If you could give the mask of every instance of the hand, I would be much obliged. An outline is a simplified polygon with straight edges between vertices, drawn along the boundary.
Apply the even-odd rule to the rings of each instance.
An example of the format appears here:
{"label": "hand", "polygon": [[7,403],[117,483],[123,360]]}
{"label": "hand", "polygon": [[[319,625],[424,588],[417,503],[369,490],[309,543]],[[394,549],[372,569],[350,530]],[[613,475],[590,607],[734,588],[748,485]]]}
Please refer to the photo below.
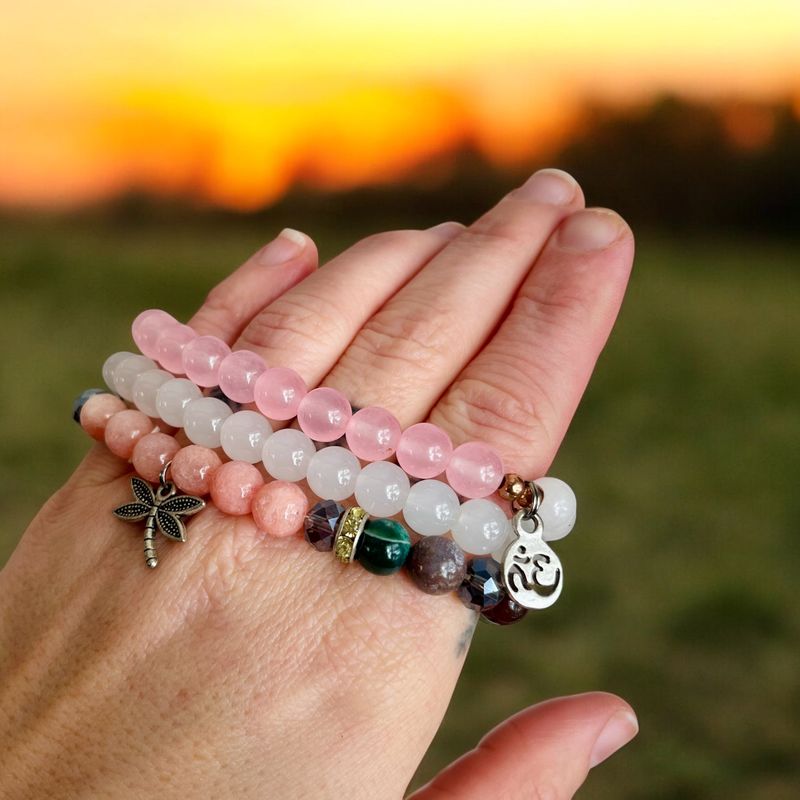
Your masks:
{"label": "hand", "polygon": [[[404,574],[385,579],[323,557],[298,538],[265,540],[249,518],[229,518],[210,507],[189,523],[188,544],[160,546],[161,566],[150,573],[140,561],[140,537],[110,512],[129,497],[128,467],[98,444],[33,521],[0,577],[0,796],[16,797],[400,798],[430,743],[450,700],[477,617],[453,596],[433,597],[420,592]],[[583,209],[583,193],[568,175],[543,170],[468,228],[450,222],[425,231],[398,231],[367,237],[317,271],[315,246],[305,235],[281,235],[213,289],[191,325],[258,352],[272,365],[293,366],[310,383],[336,386],[358,407],[377,404],[392,410],[404,426],[427,418],[446,428],[456,443],[475,438],[497,446],[508,468],[534,478],[546,474],[619,309],[632,261],[633,241],[628,227],[613,212]],[[635,718],[625,702],[608,694],[558,699],[524,711],[487,736],[474,750],[413,796],[418,800],[497,797],[569,798],[589,769],[635,735]]]}

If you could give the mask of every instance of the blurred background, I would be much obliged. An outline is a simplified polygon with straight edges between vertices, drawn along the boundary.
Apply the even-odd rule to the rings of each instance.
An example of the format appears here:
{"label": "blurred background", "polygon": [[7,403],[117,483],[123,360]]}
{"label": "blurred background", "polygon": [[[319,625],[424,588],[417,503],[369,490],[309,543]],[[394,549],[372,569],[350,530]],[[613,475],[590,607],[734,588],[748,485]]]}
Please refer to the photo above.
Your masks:
{"label": "blurred background", "polygon": [[472,219],[539,165],[560,166],[579,178],[590,204],[618,208],[637,232],[637,265],[619,323],[552,471],[574,485],[582,508],[578,528],[559,548],[570,583],[558,607],[510,630],[481,625],[448,716],[415,782],[420,783],[512,711],[551,695],[603,688],[628,697],[640,715],[641,735],[631,747],[595,771],[581,796],[596,798],[737,798],[777,800],[800,797],[800,618],[797,467],[800,448],[798,328],[800,272],[800,7],[796,0],[543,2],[533,0],[373,2],[217,0],[125,3],[114,0],[34,0],[3,6],[0,46],[0,302],[7,351],[2,363],[0,474],[0,564],[40,504],[63,480],[88,446],[68,416],[73,396],[99,381],[104,356],[129,346],[129,322],[140,309],[156,305],[185,319],[215,281],[288,224],[316,239],[324,260],[371,231]]}

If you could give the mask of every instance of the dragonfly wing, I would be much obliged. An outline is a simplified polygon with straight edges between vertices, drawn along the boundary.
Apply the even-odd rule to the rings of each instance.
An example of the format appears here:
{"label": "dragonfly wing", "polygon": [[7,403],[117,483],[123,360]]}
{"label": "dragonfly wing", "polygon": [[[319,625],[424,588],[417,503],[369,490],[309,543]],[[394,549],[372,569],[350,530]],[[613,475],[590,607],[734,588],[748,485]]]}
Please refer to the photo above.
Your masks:
{"label": "dragonfly wing", "polygon": [[157,510],[156,519],[158,527],[162,534],[174,540],[181,541],[186,541],[186,534],[184,526],[178,517],[173,514],[166,511],[162,507]]}
{"label": "dragonfly wing", "polygon": [[118,507],[112,512],[119,518],[130,521],[134,521],[142,519],[146,517],[150,511],[151,506],[136,502],[132,502]]}
{"label": "dragonfly wing", "polygon": [[155,504],[155,497],[151,486],[144,480],[137,476],[132,476],[131,481],[132,490],[135,498],[141,503],[147,504],[151,506]]}
{"label": "dragonfly wing", "polygon": [[186,495],[180,495],[169,498],[159,506],[166,511],[181,516],[194,514],[202,510],[205,506],[205,501],[197,497]]}

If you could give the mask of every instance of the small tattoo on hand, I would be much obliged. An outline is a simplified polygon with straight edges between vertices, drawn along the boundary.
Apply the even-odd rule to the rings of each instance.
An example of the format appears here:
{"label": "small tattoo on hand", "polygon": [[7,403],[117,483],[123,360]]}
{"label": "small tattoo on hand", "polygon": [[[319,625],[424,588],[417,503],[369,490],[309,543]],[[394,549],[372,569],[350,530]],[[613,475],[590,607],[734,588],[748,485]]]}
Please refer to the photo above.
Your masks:
{"label": "small tattoo on hand", "polygon": [[467,651],[470,645],[478,620],[478,614],[474,614],[472,619],[463,631],[458,641],[456,649],[456,655],[459,659],[463,657]]}

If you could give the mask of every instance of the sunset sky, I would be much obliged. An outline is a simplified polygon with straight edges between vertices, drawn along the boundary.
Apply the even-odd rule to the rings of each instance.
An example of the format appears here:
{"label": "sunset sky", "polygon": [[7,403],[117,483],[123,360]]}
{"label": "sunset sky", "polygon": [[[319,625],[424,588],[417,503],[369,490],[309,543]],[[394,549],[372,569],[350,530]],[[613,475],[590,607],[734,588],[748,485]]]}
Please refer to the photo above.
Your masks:
{"label": "sunset sky", "polygon": [[759,2],[532,0],[409,0],[367,3],[314,0],[188,0],[120,2],[113,0],[3,0],[0,28],[0,202],[15,205],[67,205],[108,196],[132,186],[157,192],[191,194],[233,208],[257,207],[278,197],[299,177],[325,188],[396,179],[417,162],[469,139],[500,163],[521,159],[556,142],[567,130],[586,97],[626,102],[666,89],[700,97],[795,98],[800,109],[800,1],[763,0]]}

